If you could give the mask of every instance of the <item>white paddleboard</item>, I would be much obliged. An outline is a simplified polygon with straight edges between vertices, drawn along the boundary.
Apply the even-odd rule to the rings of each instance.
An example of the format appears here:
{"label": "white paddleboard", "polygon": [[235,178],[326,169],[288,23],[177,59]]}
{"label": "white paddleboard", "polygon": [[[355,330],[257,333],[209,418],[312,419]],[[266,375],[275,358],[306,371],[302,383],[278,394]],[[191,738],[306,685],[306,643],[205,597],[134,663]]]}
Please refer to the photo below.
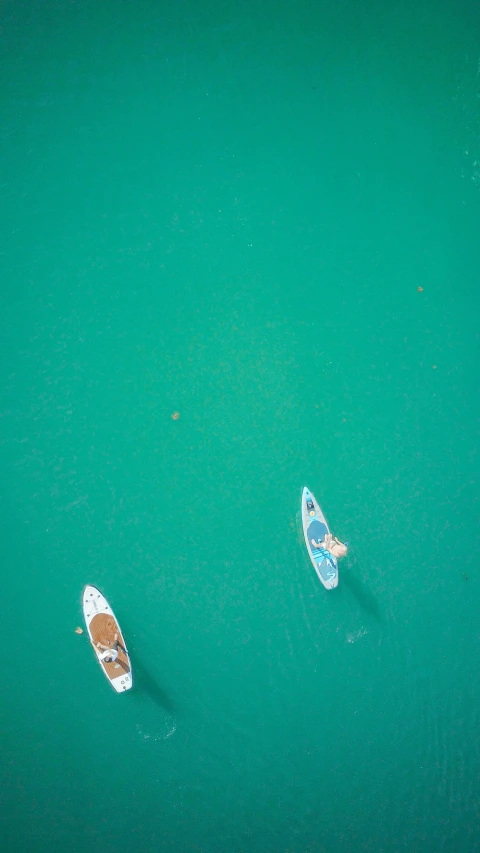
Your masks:
{"label": "white paddleboard", "polygon": [[[87,585],[83,592],[83,611],[86,625],[91,642],[97,658],[107,678],[117,692],[121,693],[131,688],[133,684],[130,658],[117,620],[108,602],[99,590],[95,586]],[[101,660],[105,649],[101,647],[117,649],[117,657],[113,660]],[[96,643],[102,644],[99,648]]]}

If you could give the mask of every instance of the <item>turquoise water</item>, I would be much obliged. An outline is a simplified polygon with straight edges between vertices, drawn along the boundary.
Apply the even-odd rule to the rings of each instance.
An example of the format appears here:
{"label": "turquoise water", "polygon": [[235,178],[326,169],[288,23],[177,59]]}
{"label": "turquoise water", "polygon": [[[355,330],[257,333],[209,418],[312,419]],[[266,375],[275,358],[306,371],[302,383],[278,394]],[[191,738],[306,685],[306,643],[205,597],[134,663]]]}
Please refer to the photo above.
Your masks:
{"label": "turquoise water", "polygon": [[[478,850],[479,683],[478,367],[480,164],[480,14],[474,3],[419,4],[212,3],[27,3],[2,6],[2,226],[0,339],[2,372],[0,418],[3,692],[0,836],[4,853],[131,853],[245,853],[473,853]],[[84,584],[96,584],[112,602],[131,652],[136,688],[120,697],[109,687],[83,634],[80,601]],[[312,488],[336,534],[351,544],[336,591],[323,590],[305,553],[299,518],[301,488]]]}

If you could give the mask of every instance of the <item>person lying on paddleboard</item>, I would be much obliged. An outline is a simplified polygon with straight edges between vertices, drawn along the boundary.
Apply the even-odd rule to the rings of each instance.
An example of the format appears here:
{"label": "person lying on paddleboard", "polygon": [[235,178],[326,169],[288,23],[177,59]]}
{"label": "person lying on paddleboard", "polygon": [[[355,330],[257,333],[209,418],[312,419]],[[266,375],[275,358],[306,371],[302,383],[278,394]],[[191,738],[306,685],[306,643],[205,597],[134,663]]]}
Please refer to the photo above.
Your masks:
{"label": "person lying on paddleboard", "polygon": [[318,544],[314,539],[310,540],[314,548],[323,548],[335,557],[340,558],[346,555],[348,550],[347,545],[341,542],[337,537],[333,537],[331,533],[327,533],[324,540]]}
{"label": "person lying on paddleboard", "polygon": [[113,646],[108,646],[98,642],[94,644],[98,650],[101,650],[101,654],[99,656],[100,661],[107,663],[116,661],[118,657],[118,645],[119,647],[118,635],[119,634],[115,633]]}

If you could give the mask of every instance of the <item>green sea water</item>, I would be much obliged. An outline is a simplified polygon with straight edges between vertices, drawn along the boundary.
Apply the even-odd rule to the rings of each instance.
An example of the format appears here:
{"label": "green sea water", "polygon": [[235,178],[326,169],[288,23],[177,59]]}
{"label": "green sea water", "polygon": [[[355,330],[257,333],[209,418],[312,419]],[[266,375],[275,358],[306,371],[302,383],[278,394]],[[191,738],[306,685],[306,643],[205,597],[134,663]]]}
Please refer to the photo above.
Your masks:
{"label": "green sea water", "polygon": [[[2,634],[0,849],[5,853],[471,853],[479,851],[480,551],[478,539],[478,339],[480,252],[480,9],[475,2],[416,3],[198,0],[7,3],[1,5],[2,136],[0,296],[0,419]],[[103,590],[120,621],[132,658],[135,689],[119,697],[108,684],[82,634],[81,591],[87,582]],[[350,543],[337,590],[326,592],[305,554],[299,517],[302,486],[313,490],[334,532]]]}

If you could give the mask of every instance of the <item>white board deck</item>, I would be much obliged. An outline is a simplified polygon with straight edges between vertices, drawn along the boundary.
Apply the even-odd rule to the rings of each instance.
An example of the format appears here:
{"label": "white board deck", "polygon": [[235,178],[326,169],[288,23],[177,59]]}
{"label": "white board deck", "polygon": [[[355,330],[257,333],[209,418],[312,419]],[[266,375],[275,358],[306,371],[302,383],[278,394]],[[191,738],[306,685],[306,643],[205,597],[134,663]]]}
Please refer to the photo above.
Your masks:
{"label": "white board deck", "polygon": [[[131,688],[133,684],[130,658],[117,620],[108,602],[99,590],[91,585],[87,585],[83,592],[83,612],[88,633],[98,661],[107,678],[117,692],[121,693]],[[108,663],[99,659],[103,650],[94,645],[98,642],[107,646],[113,646],[115,634],[118,634],[118,656],[116,660]]]}

